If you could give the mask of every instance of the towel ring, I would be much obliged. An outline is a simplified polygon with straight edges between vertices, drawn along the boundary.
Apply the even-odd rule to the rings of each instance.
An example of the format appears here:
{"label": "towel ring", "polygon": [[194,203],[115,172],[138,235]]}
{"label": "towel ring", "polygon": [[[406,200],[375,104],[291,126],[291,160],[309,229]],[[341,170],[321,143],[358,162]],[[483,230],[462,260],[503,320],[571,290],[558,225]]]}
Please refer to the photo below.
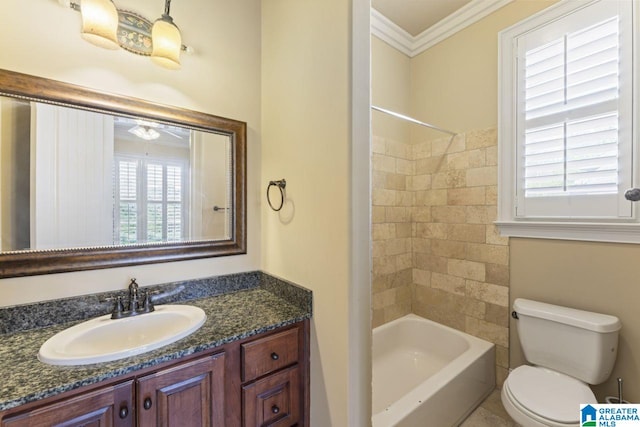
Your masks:
{"label": "towel ring", "polygon": [[[270,181],[267,188],[266,193],[268,203],[272,210],[276,211],[280,211],[284,204],[285,200],[285,196],[286,180],[284,179],[280,179],[282,180]],[[281,199],[279,207],[275,208],[270,199],[270,195],[269,191],[272,186],[277,186],[280,192]]]}

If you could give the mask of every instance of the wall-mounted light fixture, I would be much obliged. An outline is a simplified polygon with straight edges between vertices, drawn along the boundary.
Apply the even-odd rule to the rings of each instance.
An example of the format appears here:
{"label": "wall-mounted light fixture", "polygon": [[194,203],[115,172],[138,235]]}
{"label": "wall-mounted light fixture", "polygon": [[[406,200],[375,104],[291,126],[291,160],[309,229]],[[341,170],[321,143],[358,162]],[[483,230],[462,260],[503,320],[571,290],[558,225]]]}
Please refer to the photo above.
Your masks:
{"label": "wall-mounted light fixture", "polygon": [[112,0],[82,0],[78,3],[68,0],[58,0],[61,4],[81,13],[82,19],[82,37],[94,45],[109,49],[117,49],[121,47],[130,52],[145,56],[150,56],[154,62],[166,68],[173,69],[180,69],[180,52],[192,53],[193,49],[182,44],[181,33],[170,15],[170,6],[171,0],[165,0],[164,14],[153,23],[147,19],[135,13],[117,9]]}

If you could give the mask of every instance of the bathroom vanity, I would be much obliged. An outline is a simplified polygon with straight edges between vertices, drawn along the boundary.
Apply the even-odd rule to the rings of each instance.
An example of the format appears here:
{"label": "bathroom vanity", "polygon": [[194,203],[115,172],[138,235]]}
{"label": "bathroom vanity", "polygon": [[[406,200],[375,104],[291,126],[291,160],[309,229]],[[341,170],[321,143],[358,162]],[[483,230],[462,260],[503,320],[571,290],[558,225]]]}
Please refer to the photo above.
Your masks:
{"label": "bathroom vanity", "polygon": [[[225,277],[223,287],[204,283],[195,284],[195,292],[187,283],[186,297],[209,292],[214,294],[181,302],[202,308],[207,314],[207,321],[198,331],[180,341],[150,352],[111,362],[82,366],[51,366],[38,361],[36,355],[40,344],[49,337],[68,327],[69,323],[3,334],[0,346],[2,384],[0,388],[0,426],[54,425],[77,426],[83,425],[144,426],[305,426],[309,424],[309,319],[311,315],[311,292],[259,272],[240,275],[243,279]],[[23,316],[14,310],[1,310],[0,319],[4,322],[15,321]],[[43,306],[33,308],[44,311]]]}

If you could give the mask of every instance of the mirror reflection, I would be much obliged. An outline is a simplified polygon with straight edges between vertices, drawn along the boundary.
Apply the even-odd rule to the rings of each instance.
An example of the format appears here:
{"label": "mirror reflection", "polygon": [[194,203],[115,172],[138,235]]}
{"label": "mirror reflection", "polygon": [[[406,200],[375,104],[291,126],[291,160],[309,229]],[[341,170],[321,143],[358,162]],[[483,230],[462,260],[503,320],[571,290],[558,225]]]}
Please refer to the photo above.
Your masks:
{"label": "mirror reflection", "polygon": [[233,148],[230,136],[171,125],[146,119],[136,119],[4,97],[0,97],[0,251],[9,251],[93,247],[207,240],[232,239],[233,171]]}

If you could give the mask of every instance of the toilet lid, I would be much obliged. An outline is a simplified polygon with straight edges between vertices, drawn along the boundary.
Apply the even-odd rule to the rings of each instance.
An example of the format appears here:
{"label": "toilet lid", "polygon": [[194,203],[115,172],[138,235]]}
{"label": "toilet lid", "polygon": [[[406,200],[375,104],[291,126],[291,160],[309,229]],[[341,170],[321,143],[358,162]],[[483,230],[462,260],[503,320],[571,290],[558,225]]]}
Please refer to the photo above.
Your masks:
{"label": "toilet lid", "polygon": [[512,395],[520,404],[534,413],[551,420],[562,423],[579,423],[579,416],[580,404],[597,403],[594,395],[586,384],[570,376],[539,367],[524,365],[513,370],[508,377],[508,385]]}

